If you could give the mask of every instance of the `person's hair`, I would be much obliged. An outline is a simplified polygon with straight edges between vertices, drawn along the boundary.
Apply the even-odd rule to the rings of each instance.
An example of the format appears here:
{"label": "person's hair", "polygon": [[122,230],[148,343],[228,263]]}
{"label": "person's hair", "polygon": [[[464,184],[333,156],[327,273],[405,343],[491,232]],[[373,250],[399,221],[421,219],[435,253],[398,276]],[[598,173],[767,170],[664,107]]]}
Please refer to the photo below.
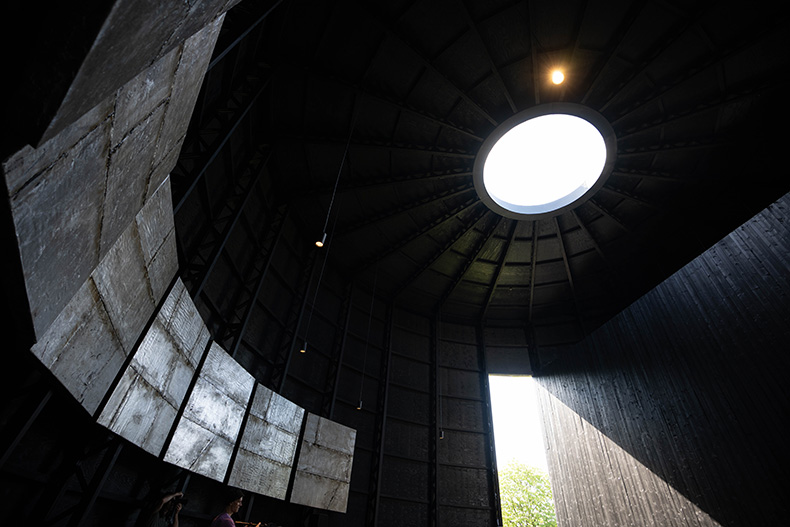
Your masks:
{"label": "person's hair", "polygon": [[240,489],[234,488],[230,488],[226,490],[223,505],[226,506],[240,498],[242,498],[246,495]]}

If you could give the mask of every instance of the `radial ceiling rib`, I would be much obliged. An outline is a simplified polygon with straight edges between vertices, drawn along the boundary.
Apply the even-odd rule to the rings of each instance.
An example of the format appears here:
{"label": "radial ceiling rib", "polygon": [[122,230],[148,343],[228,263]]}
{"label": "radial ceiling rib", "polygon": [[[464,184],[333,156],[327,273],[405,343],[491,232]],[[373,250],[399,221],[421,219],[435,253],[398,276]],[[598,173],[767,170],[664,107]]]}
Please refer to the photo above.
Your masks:
{"label": "radial ceiling rib", "polygon": [[330,3],[332,4],[327,10],[328,15],[322,18],[323,26],[319,37],[316,41],[316,45],[313,52],[313,60],[317,57],[319,52],[325,47],[322,45],[330,28],[332,27],[332,23],[337,6],[340,1],[336,0]]}
{"label": "radial ceiling rib", "polygon": [[686,119],[697,117],[702,114],[713,111],[719,111],[726,106],[755,96],[771,88],[770,83],[770,79],[767,75],[760,78],[754,78],[753,82],[750,86],[735,93],[723,94],[721,98],[713,101],[707,101],[703,103],[695,103],[692,108],[666,115],[662,118],[643,124],[628,131],[624,134],[618,135],[618,140],[621,141],[638,135],[642,133],[660,128],[666,125],[678,123]]}
{"label": "radial ceiling rib", "polygon": [[438,217],[418,230],[396,242],[387,246],[386,250],[376,254],[369,258],[362,264],[355,269],[354,273],[359,274],[366,270],[377,261],[381,260],[398,251],[408,244],[424,235],[443,223],[451,220],[478,203],[480,203],[479,199],[476,195],[450,211]]}
{"label": "radial ceiling rib", "polygon": [[518,225],[518,220],[510,220],[511,223],[509,228],[508,237],[500,259],[497,265],[493,280],[489,288],[479,317],[480,321],[484,323],[490,305],[494,294],[498,285],[504,268],[508,260],[509,253],[515,238],[516,229]]}
{"label": "radial ceiling rib", "polygon": [[453,293],[457,287],[461,282],[469,270],[477,261],[483,249],[500,224],[505,221],[504,217],[494,215],[495,221],[489,223],[473,249],[470,252],[471,254],[465,257],[463,267],[457,274],[452,283],[447,289],[435,306],[433,311],[437,312],[441,310],[447,300]]}
{"label": "radial ceiling rib", "polygon": [[674,89],[681,86],[698,75],[713,67],[718,67],[727,60],[747,49],[763,38],[770,30],[762,28],[744,37],[737,43],[726,46],[722,46],[718,53],[704,56],[691,65],[684,66],[681,73],[672,80],[657,87],[647,97],[636,102],[623,111],[612,124],[613,127],[634,112],[655,101]]}
{"label": "radial ceiling rib", "polygon": [[463,236],[468,232],[473,229],[486,217],[491,217],[495,214],[478,201],[478,209],[472,217],[470,225],[464,225],[456,231],[454,235],[448,238],[442,246],[430,257],[425,260],[415,272],[397,286],[393,291],[393,298],[399,296],[401,292],[414,282],[421,274],[427,270],[445,253]]}
{"label": "radial ceiling rib", "polygon": [[488,61],[491,72],[501,89],[511,109],[512,113],[517,113],[517,107],[494,62],[491,56],[490,50],[484,41],[477,27],[477,24],[473,21],[465,4],[465,0],[460,0],[457,4],[463,15],[467,24],[484,50]]}
{"label": "radial ceiling rib", "polygon": [[583,334],[586,332],[586,327],[584,321],[578,302],[573,276],[570,267],[567,252],[557,217],[555,216],[553,220],[556,234],[568,281],[571,291],[572,300],[577,320]]}
{"label": "radial ceiling rib", "polygon": [[[416,58],[427,68],[443,79],[447,84],[456,94],[467,102],[474,110],[488,121],[495,126],[499,123],[483,108],[443,73],[436,68],[432,62],[410,44],[405,38],[400,36],[390,23],[387,22],[385,17],[379,12],[374,17],[377,21],[384,29],[389,36],[398,41],[413,53]],[[372,10],[372,6],[375,2],[367,2],[362,4]]]}
{"label": "radial ceiling rib", "polygon": [[538,46],[537,40],[532,23],[533,19],[531,7],[533,2],[527,1],[526,4],[526,15],[527,19],[526,23],[526,27],[529,33],[530,43],[531,64],[530,64],[532,71],[532,81],[534,97],[534,101],[536,106],[540,104],[540,95],[539,88],[540,84],[538,76],[537,60]]}
{"label": "radial ceiling rib", "polygon": [[347,236],[359,230],[369,226],[392,218],[418,208],[469,192],[474,190],[473,184],[468,181],[464,181],[462,185],[452,188],[440,193],[433,193],[418,200],[410,200],[405,204],[400,204],[382,212],[365,217],[363,220],[347,225],[342,226],[335,237],[340,237]]}
{"label": "radial ceiling rib", "polygon": [[[570,65],[574,63],[574,57],[579,47],[579,44],[581,29],[588,7],[588,0],[583,0],[581,6],[576,10],[579,15],[575,17],[572,32],[573,36],[572,38],[573,44],[567,52],[567,56],[565,64]],[[563,83],[560,87],[560,101],[564,101],[570,83]]]}
{"label": "radial ceiling rib", "polygon": [[602,188],[603,189],[613,194],[625,199],[664,213],[667,213],[667,208],[638,197],[629,192],[615,188],[606,183]]}
{"label": "radial ceiling rib", "polygon": [[571,215],[579,226],[581,230],[590,241],[592,244],[595,251],[606,264],[607,266],[611,268],[611,263],[606,255],[603,251],[595,237],[592,234],[587,227],[581,220],[575,210],[571,210],[570,213]]}
{"label": "radial ceiling rib", "polygon": [[[422,171],[396,176],[389,175],[371,178],[361,177],[343,181],[338,188],[338,192],[345,192],[366,189],[371,189],[376,187],[399,184],[406,184],[410,183],[421,184],[455,178],[468,178],[472,176],[474,172],[469,171],[467,167],[451,169],[427,172]],[[322,196],[331,193],[332,188],[327,186],[313,191],[304,193],[303,196],[309,197]]]}
{"label": "radial ceiling rib", "polygon": [[602,79],[602,72],[606,70],[612,60],[618,53],[623,43],[635,20],[643,10],[648,1],[644,0],[642,2],[633,2],[618,26],[612,33],[609,41],[605,47],[608,51],[596,62],[591,71],[585,78],[591,79],[586,88],[582,90],[584,94],[581,100],[581,104],[588,105],[589,98],[599,83]]}
{"label": "radial ceiling rib", "polygon": [[537,246],[538,242],[537,227],[537,220],[532,220],[532,237],[530,267],[529,296],[528,301],[528,318],[527,323],[531,326],[533,319],[534,296],[535,286],[536,262],[537,258]]}
{"label": "radial ceiling rib", "polygon": [[277,0],[274,4],[269,7],[263,14],[258,17],[256,21],[251,24],[231,43],[225,47],[223,51],[214,57],[209,64],[207,71],[209,71],[214,67],[231,51],[238,45],[257,27],[284,1],[282,0]]}
{"label": "radial ceiling rib", "polygon": [[[475,159],[475,154],[462,151],[450,150],[444,150],[433,147],[421,145],[414,145],[397,142],[368,139],[357,139],[350,142],[350,146],[357,148],[367,148],[400,150],[439,156],[466,159]],[[340,145],[345,147],[346,143],[345,140],[332,138],[309,136],[282,135],[283,142],[289,142],[318,145],[329,145],[333,146]]]}
{"label": "radial ceiling rib", "polygon": [[612,171],[612,175],[623,177],[660,181],[664,181],[686,183],[697,179],[694,173],[687,173],[680,175],[674,175],[667,172],[651,170],[638,169],[620,168]]}
{"label": "radial ceiling rib", "polygon": [[366,99],[374,100],[399,111],[411,114],[428,121],[438,126],[446,128],[470,138],[478,142],[485,140],[470,130],[457,125],[441,117],[435,116],[423,110],[410,105],[404,100],[399,100],[374,90],[371,86],[351,82],[337,77],[329,71],[320,69],[318,65],[309,67],[289,68],[287,69],[298,70],[307,75],[311,75],[326,80],[356,93],[364,93]]}
{"label": "radial ceiling rib", "polygon": [[615,102],[617,96],[623,93],[628,93],[627,87],[643,74],[652,63],[668,49],[676,43],[699,19],[705,11],[706,6],[702,6],[698,11],[691,16],[681,20],[672,30],[667,31],[664,39],[646,52],[643,58],[627,78],[612,91],[609,97],[600,107],[599,111],[602,113],[606,111],[611,104]]}
{"label": "radial ceiling rib", "polygon": [[612,213],[599,204],[597,202],[593,197],[585,203],[590,204],[594,208],[601,214],[615,222],[622,230],[631,235],[631,229],[627,226],[618,218]]}
{"label": "radial ceiling rib", "polygon": [[646,155],[679,151],[684,151],[706,149],[716,148],[726,146],[727,143],[721,140],[717,140],[712,136],[709,137],[690,140],[671,141],[657,144],[644,145],[636,147],[626,148],[620,148],[617,154],[619,158],[623,158]]}

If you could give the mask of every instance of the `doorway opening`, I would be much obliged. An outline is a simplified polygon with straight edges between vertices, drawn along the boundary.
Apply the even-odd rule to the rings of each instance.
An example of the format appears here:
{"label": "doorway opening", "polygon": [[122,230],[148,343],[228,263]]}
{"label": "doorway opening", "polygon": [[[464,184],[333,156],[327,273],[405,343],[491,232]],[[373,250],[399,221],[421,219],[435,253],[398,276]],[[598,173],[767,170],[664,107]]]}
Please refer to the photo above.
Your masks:
{"label": "doorway opening", "polygon": [[503,527],[530,526],[556,527],[557,522],[547,463],[535,383],[531,376],[489,375],[489,385],[494,433]]}

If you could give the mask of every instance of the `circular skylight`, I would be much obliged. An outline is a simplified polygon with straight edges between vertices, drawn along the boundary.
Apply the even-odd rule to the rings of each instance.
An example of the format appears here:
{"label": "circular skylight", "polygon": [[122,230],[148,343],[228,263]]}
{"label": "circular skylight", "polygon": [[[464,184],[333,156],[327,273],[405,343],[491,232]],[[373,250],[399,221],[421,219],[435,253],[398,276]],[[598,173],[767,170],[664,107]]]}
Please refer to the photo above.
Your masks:
{"label": "circular skylight", "polygon": [[542,106],[518,114],[498,127],[482,147],[475,166],[475,184],[482,199],[495,211],[510,217],[548,215],[569,207],[598,188],[611,170],[615,151],[615,138],[610,126],[600,114],[580,105],[555,103]]}

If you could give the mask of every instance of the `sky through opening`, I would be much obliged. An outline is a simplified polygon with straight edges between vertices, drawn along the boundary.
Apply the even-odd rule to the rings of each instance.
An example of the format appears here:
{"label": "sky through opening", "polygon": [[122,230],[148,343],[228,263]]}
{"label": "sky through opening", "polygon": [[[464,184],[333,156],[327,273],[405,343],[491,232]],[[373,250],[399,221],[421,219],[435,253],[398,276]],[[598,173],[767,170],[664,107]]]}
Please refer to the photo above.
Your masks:
{"label": "sky through opening", "polygon": [[514,376],[490,375],[489,382],[497,463],[497,467],[504,467],[510,460],[514,459],[548,472],[534,380],[531,376]]}

